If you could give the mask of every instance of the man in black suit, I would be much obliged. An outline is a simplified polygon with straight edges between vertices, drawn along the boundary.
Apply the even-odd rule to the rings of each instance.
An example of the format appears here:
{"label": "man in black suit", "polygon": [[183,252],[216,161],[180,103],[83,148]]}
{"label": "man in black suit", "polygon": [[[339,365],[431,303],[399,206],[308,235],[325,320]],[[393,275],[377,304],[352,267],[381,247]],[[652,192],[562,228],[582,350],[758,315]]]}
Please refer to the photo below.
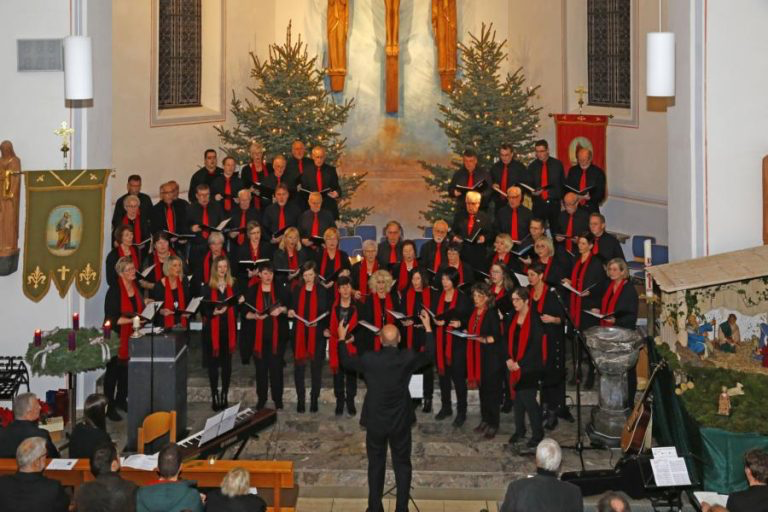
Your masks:
{"label": "man in black suit", "polygon": [[396,220],[391,220],[385,225],[384,232],[385,239],[378,244],[377,253],[377,258],[380,269],[390,269],[390,273],[394,273],[389,266],[398,263],[402,260],[403,232],[402,225]]}
{"label": "man in black suit", "polygon": [[299,180],[303,191],[303,196],[299,194],[299,200],[302,201],[302,208],[307,208],[308,192],[318,191],[322,193],[323,197],[322,208],[332,213],[335,221],[339,218],[338,202],[341,197],[341,190],[337,173],[336,168],[326,163],[326,151],[324,147],[320,146],[315,146],[312,150],[311,154],[313,163],[310,167],[305,169]]}
{"label": "man in black suit", "polygon": [[[282,238],[282,232],[289,227],[297,227],[301,213],[296,203],[288,200],[290,196],[288,186],[284,183],[277,186],[275,192],[275,202],[266,207],[262,216],[262,224],[265,230],[264,237],[269,236],[272,244],[277,247]],[[279,233],[277,237],[274,236]]]}
{"label": "man in black suit", "polygon": [[300,232],[302,246],[318,252],[321,248],[322,243],[311,237],[318,237],[322,238],[326,229],[330,227],[335,227],[335,222],[333,216],[329,211],[322,209],[323,198],[321,194],[317,192],[312,192],[309,196],[309,209],[303,212],[299,218],[299,223],[298,227]]}
{"label": "man in black suit", "polygon": [[563,165],[559,160],[550,156],[548,142],[542,139],[534,142],[535,158],[528,166],[529,180],[533,189],[533,217],[547,219],[551,226],[556,225],[560,207],[565,179]]}
{"label": "man in black suit", "polygon": [[15,454],[18,470],[15,474],[0,477],[0,510],[34,512],[40,511],[51,512],[67,512],[70,500],[59,482],[42,475],[47,463],[46,441],[41,437],[30,437],[21,442]]}
{"label": "man in black suit", "polygon": [[121,478],[119,474],[120,464],[116,449],[113,444],[104,444],[95,449],[90,458],[90,470],[96,479],[85,483],[78,488],[75,495],[75,501],[77,512],[100,512],[104,511],[117,512],[132,512],[136,510],[135,498],[138,487],[135,483]]}
{"label": "man in black suit", "polygon": [[433,224],[432,239],[426,242],[422,247],[419,256],[419,265],[427,270],[430,276],[430,281],[433,281],[433,277],[443,268],[447,265],[447,250],[448,242],[446,239],[449,229],[448,223],[444,220],[440,219]]}
{"label": "man in black suit", "polygon": [[47,453],[50,458],[59,457],[59,453],[47,431],[38,427],[39,416],[41,408],[35,393],[24,393],[19,395],[14,399],[13,406],[14,420],[5,428],[0,430],[0,458],[12,458],[16,456],[17,449],[23,440],[32,437],[40,437],[44,439],[47,447]]}
{"label": "man in black suit", "polygon": [[286,170],[287,178],[290,178],[294,182],[299,182],[305,170],[306,169],[312,169],[312,160],[306,156],[306,148],[303,141],[296,139],[291,145],[291,155],[287,161]]}
{"label": "man in black suit", "polygon": [[523,183],[531,185],[526,168],[520,161],[516,159],[512,146],[509,144],[505,143],[500,146],[499,155],[499,159],[492,167],[490,172],[493,183],[493,188],[497,193],[493,195],[497,210],[506,204],[506,198],[508,187]]}
{"label": "man in black suit", "polygon": [[606,221],[604,216],[600,213],[595,212],[589,215],[589,229],[595,237],[593,249],[593,255],[598,255],[606,265],[611,259],[618,258],[625,259],[624,253],[620,243],[616,237],[606,231]]}
{"label": "man in black suit", "polygon": [[559,479],[557,474],[561,465],[562,453],[559,444],[551,438],[545,438],[538,445],[536,451],[536,458],[537,474],[529,478],[522,478],[509,484],[500,512],[583,512],[583,500],[580,488],[569,482],[564,482]]}
{"label": "man in black suit", "polygon": [[366,417],[366,447],[368,458],[368,479],[369,487],[368,512],[383,512],[382,496],[385,477],[387,446],[391,451],[397,491],[395,512],[407,512],[411,481],[411,428],[415,417],[408,388],[411,377],[415,371],[432,363],[434,352],[434,340],[428,315],[423,309],[420,318],[426,333],[426,352],[415,352],[410,349],[399,350],[400,333],[397,327],[391,324],[383,325],[380,334],[382,350],[378,352],[370,351],[351,358],[346,351],[346,343],[354,342],[354,336],[347,337],[347,325],[339,325],[339,339],[347,342],[340,344],[339,353],[342,365],[350,370],[363,374],[367,387],[363,410]]}
{"label": "man in black suit", "polygon": [[509,186],[506,192],[507,198],[507,203],[497,209],[496,218],[496,227],[497,233],[505,233],[510,235],[513,241],[517,242],[521,241],[529,235],[529,228],[532,217],[531,211],[521,204],[523,197],[521,188],[517,186]]}
{"label": "man in black suit", "polygon": [[482,199],[481,210],[485,211],[490,204],[492,191],[493,193],[491,176],[485,169],[478,167],[478,157],[476,151],[470,148],[465,150],[462,157],[463,166],[455,172],[449,184],[448,190],[448,194],[456,199],[457,208],[462,208],[467,192],[471,190],[480,193]]}
{"label": "man in black suit", "polygon": [[764,512],[768,511],[768,453],[766,450],[755,449],[748,451],[745,455],[745,466],[744,471],[749,485],[748,489],[730,494],[727,503],[727,510],[730,512]]}
{"label": "man in black suit", "polygon": [[127,188],[127,193],[119,197],[115,203],[115,209],[113,213],[112,224],[113,227],[119,223],[125,215],[126,212],[123,201],[128,195],[134,195],[138,197],[140,201],[140,214],[143,219],[150,219],[152,208],[152,202],[150,197],[146,194],[141,192],[142,180],[141,176],[137,174],[133,174],[128,177]]}
{"label": "man in black suit", "polygon": [[223,174],[223,169],[217,166],[217,152],[213,149],[207,149],[204,153],[204,166],[194,173],[191,179],[188,192],[189,202],[193,205],[196,201],[196,194],[197,186],[204,183],[210,187],[213,183],[214,178]]}
{"label": "man in black suit", "polygon": [[476,191],[471,191],[466,194],[465,207],[458,211],[454,217],[452,229],[454,241],[461,243],[461,259],[468,263],[474,268],[484,268],[487,256],[488,244],[495,239],[493,224],[488,215],[481,210],[481,194]]}
{"label": "man in black suit", "polygon": [[[160,190],[161,200],[155,204],[152,210],[152,214],[151,225],[153,232],[164,231],[177,234],[187,234],[187,215],[183,200],[175,199],[175,186],[173,182],[168,182],[161,185]],[[184,243],[186,243],[186,239],[180,239],[173,237],[171,241],[178,252]]]}
{"label": "man in black suit", "polygon": [[583,190],[590,189],[583,194],[579,194],[580,205],[589,212],[599,212],[599,206],[605,200],[606,186],[606,176],[603,170],[592,163],[592,151],[587,148],[582,147],[577,150],[577,164],[571,167],[568,171],[565,184],[568,189],[578,193]]}

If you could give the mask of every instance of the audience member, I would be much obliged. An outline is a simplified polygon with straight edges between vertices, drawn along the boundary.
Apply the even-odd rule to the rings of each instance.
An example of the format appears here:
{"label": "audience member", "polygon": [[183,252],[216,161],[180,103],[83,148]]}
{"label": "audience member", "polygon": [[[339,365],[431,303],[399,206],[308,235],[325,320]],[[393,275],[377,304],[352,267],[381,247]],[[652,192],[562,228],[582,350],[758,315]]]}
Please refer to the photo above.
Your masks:
{"label": "audience member", "polygon": [[39,428],[37,424],[39,420],[41,408],[36,395],[32,393],[24,393],[19,395],[14,399],[13,408],[14,420],[4,429],[0,429],[0,458],[13,458],[17,452],[17,448],[23,440],[32,437],[40,437],[45,440],[47,448],[47,455],[51,458],[59,457],[59,453],[46,430]]}
{"label": "audience member", "polygon": [[106,397],[102,394],[92,394],[85,399],[83,421],[75,426],[70,437],[69,450],[69,458],[90,458],[94,452],[95,448],[104,444],[112,444],[111,436],[106,432],[106,410],[108,402]]}
{"label": "audience member", "polygon": [[768,511],[768,454],[767,450],[754,449],[749,451],[745,455],[745,466],[744,470],[749,487],[745,490],[733,493],[729,497],[727,503],[727,509],[731,512],[764,512]]}
{"label": "audience member", "polygon": [[78,512],[136,512],[136,497],[137,487],[135,483],[125,480],[119,475],[120,463],[116,448],[113,444],[109,443],[95,446],[90,457],[90,470],[96,479],[85,483],[78,488],[75,497],[76,508]]}
{"label": "audience member", "polygon": [[630,512],[631,510],[629,503],[623,494],[615,492],[607,492],[599,499],[597,506],[597,512]]}
{"label": "audience member", "polygon": [[229,471],[222,480],[220,488],[213,491],[207,495],[206,504],[206,512],[265,512],[267,508],[266,502],[260,497],[254,494],[249,494],[250,486],[250,475],[248,471],[241,467],[236,467]]}
{"label": "audience member", "polygon": [[0,477],[0,510],[5,511],[44,512],[67,512],[69,505],[70,499],[59,482],[44,476],[43,471],[46,466],[47,449],[45,439],[41,437],[26,437],[19,445],[15,455],[18,469],[15,474]]}
{"label": "audience member", "polygon": [[158,469],[159,479],[139,489],[136,498],[136,512],[180,512],[188,510],[192,512],[204,512],[202,496],[195,487],[195,482],[178,479],[181,471],[181,451],[177,444],[171,444],[160,450],[158,457]]}

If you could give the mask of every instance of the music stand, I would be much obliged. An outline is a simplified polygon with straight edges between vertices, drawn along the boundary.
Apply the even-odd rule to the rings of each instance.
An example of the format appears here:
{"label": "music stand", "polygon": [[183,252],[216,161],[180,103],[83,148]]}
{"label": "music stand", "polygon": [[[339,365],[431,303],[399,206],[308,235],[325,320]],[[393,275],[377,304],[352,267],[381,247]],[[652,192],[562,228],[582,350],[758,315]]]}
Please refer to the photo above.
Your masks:
{"label": "music stand", "polygon": [[[392,492],[395,491],[397,487],[395,483],[392,487],[382,494],[382,499],[386,496],[397,496]],[[418,512],[420,512],[420,510],[412,496],[410,492],[410,491],[414,490],[414,488],[411,484],[409,494],[409,499],[411,503],[416,510]]]}

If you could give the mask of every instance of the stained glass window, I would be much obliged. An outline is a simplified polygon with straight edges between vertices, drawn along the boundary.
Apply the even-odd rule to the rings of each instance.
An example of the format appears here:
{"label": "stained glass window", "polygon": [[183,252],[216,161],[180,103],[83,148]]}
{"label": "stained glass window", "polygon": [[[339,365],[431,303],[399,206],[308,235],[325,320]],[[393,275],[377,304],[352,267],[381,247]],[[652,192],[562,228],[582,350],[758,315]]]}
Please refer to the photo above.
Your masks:
{"label": "stained glass window", "polygon": [[597,106],[627,108],[631,108],[631,39],[630,22],[631,0],[588,0],[588,104]]}
{"label": "stained glass window", "polygon": [[201,47],[202,30],[201,23],[201,0],[159,0],[158,85],[158,105],[161,109],[196,106],[201,106],[201,70],[202,66]]}

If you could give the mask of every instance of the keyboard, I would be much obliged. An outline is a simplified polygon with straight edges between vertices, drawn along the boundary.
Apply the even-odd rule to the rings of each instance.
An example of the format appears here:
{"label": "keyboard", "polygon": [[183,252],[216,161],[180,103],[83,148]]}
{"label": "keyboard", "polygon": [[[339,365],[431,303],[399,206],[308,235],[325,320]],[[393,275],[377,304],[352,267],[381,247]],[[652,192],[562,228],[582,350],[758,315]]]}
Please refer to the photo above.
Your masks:
{"label": "keyboard", "polygon": [[250,438],[272,425],[276,422],[276,411],[271,409],[264,409],[257,411],[250,408],[241,411],[236,415],[235,425],[232,429],[217,436],[202,445],[200,443],[203,433],[203,429],[176,443],[181,448],[183,459],[207,458],[212,455],[221,454],[231,446],[239,442],[240,446],[233,459],[237,459]]}

